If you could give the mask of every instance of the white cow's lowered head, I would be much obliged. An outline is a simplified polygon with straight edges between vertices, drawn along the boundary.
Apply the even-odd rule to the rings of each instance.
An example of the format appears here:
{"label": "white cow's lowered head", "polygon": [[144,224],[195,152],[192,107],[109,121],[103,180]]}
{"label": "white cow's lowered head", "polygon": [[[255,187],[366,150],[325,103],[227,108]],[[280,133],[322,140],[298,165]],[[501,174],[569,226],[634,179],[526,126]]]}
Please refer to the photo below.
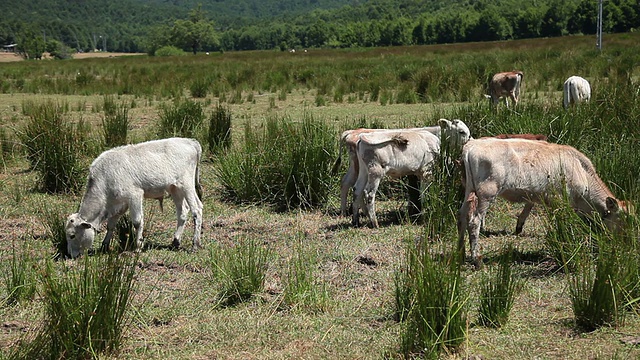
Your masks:
{"label": "white cow's lowered head", "polygon": [[460,148],[471,139],[470,131],[468,127],[462,120],[456,119],[451,121],[447,119],[441,118],[438,122],[441,128],[441,144],[444,144],[446,142],[453,148]]}
{"label": "white cow's lowered head", "polygon": [[73,258],[75,258],[82,254],[92,247],[95,236],[96,230],[93,225],[81,218],[78,212],[70,215],[67,219],[65,227],[65,232],[67,244],[67,248],[69,255]]}

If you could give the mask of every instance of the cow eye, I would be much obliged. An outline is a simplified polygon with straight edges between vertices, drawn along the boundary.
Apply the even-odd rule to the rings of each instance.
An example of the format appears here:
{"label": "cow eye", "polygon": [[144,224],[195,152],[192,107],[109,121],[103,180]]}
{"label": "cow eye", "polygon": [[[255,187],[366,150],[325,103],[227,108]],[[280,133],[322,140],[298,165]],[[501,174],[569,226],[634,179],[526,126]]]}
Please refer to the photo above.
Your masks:
{"label": "cow eye", "polygon": [[74,239],[75,237],[75,235],[70,235],[70,239]]}

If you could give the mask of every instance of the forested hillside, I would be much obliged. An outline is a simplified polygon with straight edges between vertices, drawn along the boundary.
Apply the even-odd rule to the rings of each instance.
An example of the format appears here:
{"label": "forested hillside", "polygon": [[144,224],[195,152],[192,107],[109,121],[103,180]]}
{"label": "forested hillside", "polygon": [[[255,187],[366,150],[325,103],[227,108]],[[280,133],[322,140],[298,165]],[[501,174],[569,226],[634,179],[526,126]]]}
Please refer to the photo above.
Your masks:
{"label": "forested hillside", "polygon": [[[0,3],[0,44],[16,43],[26,53],[34,54],[46,50],[53,51],[63,45],[70,51],[89,51],[94,49],[123,52],[147,51],[152,55],[159,47],[172,46],[188,51],[212,51],[330,47],[361,47],[484,41],[557,36],[572,34],[592,34],[596,32],[597,0],[495,0],[426,1],[410,0],[206,0],[112,0],[107,2],[95,0],[5,0]],[[604,32],[624,32],[640,27],[640,2],[633,0],[609,0],[604,5]]]}

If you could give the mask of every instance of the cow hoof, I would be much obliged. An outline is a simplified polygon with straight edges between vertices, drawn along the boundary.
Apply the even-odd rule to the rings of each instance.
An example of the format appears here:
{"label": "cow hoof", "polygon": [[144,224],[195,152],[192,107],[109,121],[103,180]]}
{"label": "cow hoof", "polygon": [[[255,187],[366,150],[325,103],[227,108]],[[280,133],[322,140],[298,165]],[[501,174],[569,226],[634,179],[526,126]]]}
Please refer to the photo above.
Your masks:
{"label": "cow hoof", "polygon": [[172,248],[175,249],[179,249],[181,245],[180,241],[179,240],[174,238],[172,242]]}

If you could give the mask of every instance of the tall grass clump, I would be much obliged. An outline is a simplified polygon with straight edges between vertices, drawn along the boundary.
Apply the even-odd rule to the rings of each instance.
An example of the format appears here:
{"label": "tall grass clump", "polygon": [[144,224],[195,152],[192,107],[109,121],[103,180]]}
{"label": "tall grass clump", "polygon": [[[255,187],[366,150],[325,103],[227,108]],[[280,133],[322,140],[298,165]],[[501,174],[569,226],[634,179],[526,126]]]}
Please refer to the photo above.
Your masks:
{"label": "tall grass clump", "polygon": [[30,358],[34,359],[93,358],[101,354],[111,355],[117,354],[124,340],[124,330],[132,318],[126,313],[135,288],[135,274],[138,257],[120,256],[116,254],[108,256],[85,256],[80,265],[69,267],[63,263],[47,262],[40,280],[42,284],[42,297],[44,304],[44,322],[31,341],[24,342],[9,355],[9,359]]}
{"label": "tall grass clump", "polygon": [[76,191],[82,185],[82,168],[80,162],[80,156],[85,147],[86,125],[82,120],[75,124],[64,115],[66,105],[49,101],[33,106],[29,111],[29,118],[25,126],[18,135],[27,152],[27,157],[33,169],[39,173],[39,180],[43,191],[50,193],[63,193]]}
{"label": "tall grass clump", "polygon": [[16,153],[17,141],[13,139],[10,133],[6,127],[0,126],[0,162],[5,168],[8,161],[12,159]]}
{"label": "tall grass clump", "polygon": [[412,243],[407,246],[405,261],[395,276],[395,289],[396,317],[404,323],[401,334],[401,350],[405,357],[419,356],[434,359],[443,351],[454,350],[464,342],[466,336],[467,308],[468,297],[461,274],[460,260],[456,253],[445,250],[443,255],[437,255],[431,252],[433,244],[421,244],[417,247]]}
{"label": "tall grass clump", "polygon": [[297,236],[294,251],[288,263],[286,275],[284,278],[284,287],[282,304],[288,308],[301,308],[311,312],[317,312],[324,311],[327,305],[328,299],[328,294],[323,284],[319,283],[314,271],[317,267],[317,260],[315,254],[312,253],[310,248],[305,244],[305,240],[303,236]]}
{"label": "tall grass clump", "polygon": [[176,136],[192,138],[196,136],[203,127],[205,116],[202,106],[199,102],[188,99],[177,99],[170,105],[161,105],[159,114],[160,118],[158,135],[163,138]]}
{"label": "tall grass clump", "polygon": [[4,281],[7,295],[3,303],[10,306],[25,300],[30,300],[34,298],[36,293],[36,282],[35,263],[28,252],[28,248],[18,253],[14,244],[12,251],[12,256],[10,260],[9,269],[5,269],[3,273]]}
{"label": "tall grass clump", "polygon": [[612,233],[606,229],[601,218],[580,218],[569,205],[566,194],[551,202],[552,209],[546,210],[550,229],[547,238],[547,245],[552,248],[568,275],[570,297],[577,327],[585,331],[592,331],[603,326],[616,326],[623,320],[625,305],[635,300],[629,295],[638,289],[638,258],[637,229],[629,228],[630,224],[625,225],[621,232]]}
{"label": "tall grass clump", "polygon": [[270,205],[279,210],[298,208],[312,208],[325,204],[332,185],[330,169],[336,152],[335,132],[326,122],[315,119],[306,113],[298,123],[286,117],[282,118],[274,117],[268,118],[264,127],[256,129],[247,123],[244,130],[244,143],[241,148],[232,148],[220,156],[217,171],[227,199],[238,202],[262,203]]}
{"label": "tall grass clump", "polygon": [[231,143],[231,122],[232,118],[230,109],[226,108],[219,104],[211,113],[209,119],[209,124],[207,140],[210,153],[216,154],[230,147]]}
{"label": "tall grass clump", "polygon": [[456,165],[455,159],[459,159],[461,151],[461,147],[452,145],[449,140],[443,140],[441,143],[440,155],[436,157],[433,167],[431,180],[422,192],[422,198],[420,201],[424,210],[423,223],[425,224],[427,236],[432,237],[436,237],[449,232],[456,227],[457,214],[464,195],[461,179],[461,167]]}
{"label": "tall grass clump", "polygon": [[481,280],[479,285],[480,295],[478,311],[479,317],[478,321],[481,325],[489,327],[498,328],[503,326],[507,323],[517,292],[521,285],[519,280],[514,275],[512,266],[513,254],[513,249],[510,245],[503,252],[495,269],[490,270]]}
{"label": "tall grass clump", "polygon": [[102,118],[103,144],[105,148],[111,148],[127,144],[127,139],[129,124],[129,107],[124,103],[118,104],[112,96],[104,96],[104,117]]}
{"label": "tall grass clump", "polygon": [[219,288],[217,302],[224,306],[232,306],[250,299],[253,295],[262,291],[264,283],[267,266],[271,256],[269,250],[256,240],[244,237],[236,238],[236,242],[230,246],[218,245],[211,247],[209,260],[212,273],[212,279]]}
{"label": "tall grass clump", "polygon": [[57,207],[44,206],[43,210],[39,215],[40,220],[44,225],[46,232],[46,236],[51,243],[54,249],[53,259],[58,260],[67,258],[71,255],[68,253],[65,226],[65,221],[67,214],[65,214],[63,210]]}
{"label": "tall grass clump", "polygon": [[190,84],[189,89],[192,97],[197,98],[205,98],[207,95],[209,89],[210,83],[211,82],[207,79],[198,78]]}
{"label": "tall grass clump", "polygon": [[570,273],[575,272],[581,250],[585,248],[591,249],[593,247],[592,243],[591,230],[589,224],[584,221],[580,217],[569,204],[568,196],[565,191],[561,197],[551,197],[548,205],[545,206],[546,212],[547,232],[545,236],[545,247],[558,266],[566,272]]}

